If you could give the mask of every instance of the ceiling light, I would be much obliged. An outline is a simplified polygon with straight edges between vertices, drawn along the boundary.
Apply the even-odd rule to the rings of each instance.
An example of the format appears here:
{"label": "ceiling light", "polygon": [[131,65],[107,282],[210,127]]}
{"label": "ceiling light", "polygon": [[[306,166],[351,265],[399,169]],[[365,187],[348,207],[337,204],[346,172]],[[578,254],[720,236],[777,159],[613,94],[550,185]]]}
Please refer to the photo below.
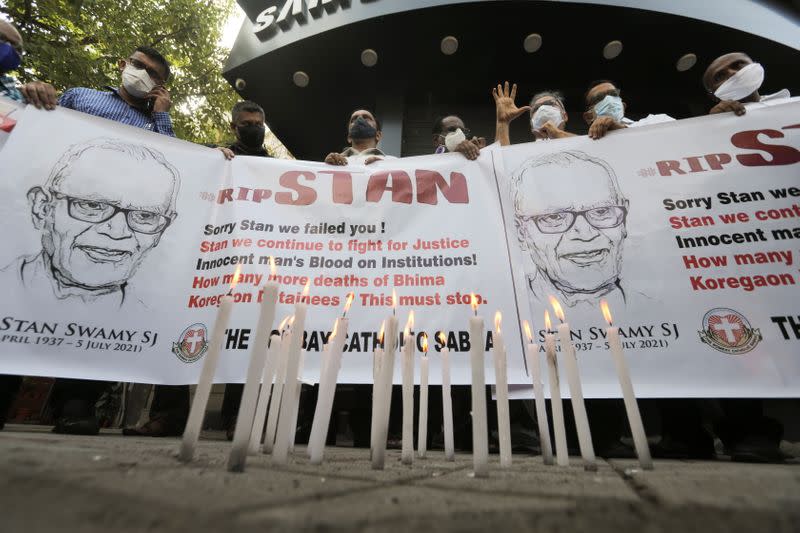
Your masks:
{"label": "ceiling light", "polygon": [[603,50],[603,55],[605,59],[613,59],[620,55],[622,51],[623,47],[622,42],[618,40],[614,40],[606,44]]}
{"label": "ceiling light", "polygon": [[526,37],[523,44],[524,50],[528,53],[533,53],[539,50],[542,44],[542,39],[541,35],[536,33],[532,33]]}
{"label": "ceiling light", "polygon": [[453,36],[445,36],[441,41],[440,47],[443,54],[448,55],[452,55],[458,50],[459,42],[457,38]]}

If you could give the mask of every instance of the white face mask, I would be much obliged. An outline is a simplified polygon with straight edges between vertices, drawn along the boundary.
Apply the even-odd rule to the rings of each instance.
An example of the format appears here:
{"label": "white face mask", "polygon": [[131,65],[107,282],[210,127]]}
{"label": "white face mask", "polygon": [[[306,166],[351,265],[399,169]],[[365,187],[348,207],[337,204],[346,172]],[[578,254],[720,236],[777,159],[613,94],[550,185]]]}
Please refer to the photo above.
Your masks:
{"label": "white face mask", "polygon": [[449,152],[454,152],[459,144],[466,140],[466,136],[459,127],[456,131],[448,133],[445,138],[445,146]]}
{"label": "white face mask", "polygon": [[763,83],[765,72],[761,64],[757,63],[751,63],[741,69],[719,86],[715,92],[714,95],[721,100],[741,100],[747,97],[759,89]]}
{"label": "white face mask", "polygon": [[547,122],[551,122],[555,126],[560,128],[560,127],[563,122],[563,116],[560,109],[551,105],[543,105],[539,107],[531,118],[531,126],[534,131],[540,130]]}
{"label": "white face mask", "polygon": [[138,69],[127,63],[122,73],[122,84],[126,91],[132,96],[136,98],[142,98],[150,92],[156,85],[151,78],[145,69]]}

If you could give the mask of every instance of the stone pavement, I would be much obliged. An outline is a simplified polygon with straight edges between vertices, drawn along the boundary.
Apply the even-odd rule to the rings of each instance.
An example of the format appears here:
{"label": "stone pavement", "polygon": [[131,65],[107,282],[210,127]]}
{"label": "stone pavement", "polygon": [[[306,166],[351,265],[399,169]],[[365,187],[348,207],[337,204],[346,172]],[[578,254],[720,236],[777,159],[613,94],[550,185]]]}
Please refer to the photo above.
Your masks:
{"label": "stone pavement", "polygon": [[410,467],[400,464],[398,451],[389,451],[385,471],[371,471],[367,449],[327,448],[325,465],[310,466],[300,446],[288,466],[272,466],[268,456],[251,457],[243,475],[226,472],[228,444],[216,434],[204,434],[194,463],[182,466],[175,458],[179,440],[125,437],[113,431],[94,437],[53,435],[48,428],[10,425],[0,435],[0,533],[62,532],[221,531],[470,531],[496,530],[586,532],[751,532],[800,532],[800,465],[741,465],[724,461],[656,461],[655,471],[640,471],[633,460],[601,461],[597,472],[585,472],[576,457],[569,468],[543,467],[541,458],[515,454],[513,468],[500,471],[497,456],[490,457],[492,467],[488,480],[470,477],[471,455],[460,454],[450,463],[436,450]]}

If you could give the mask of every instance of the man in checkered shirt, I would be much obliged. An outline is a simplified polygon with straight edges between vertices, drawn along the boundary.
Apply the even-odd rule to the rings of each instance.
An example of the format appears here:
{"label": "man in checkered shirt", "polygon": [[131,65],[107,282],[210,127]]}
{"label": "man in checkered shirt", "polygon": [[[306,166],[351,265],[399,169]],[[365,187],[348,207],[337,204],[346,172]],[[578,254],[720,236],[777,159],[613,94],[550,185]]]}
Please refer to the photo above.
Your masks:
{"label": "man in checkered shirt", "polygon": [[120,60],[118,64],[122,79],[122,85],[118,88],[107,87],[107,92],[86,88],[71,88],[64,92],[58,100],[58,105],[139,128],[174,137],[171,119],[169,115],[171,104],[170,96],[165,86],[170,74],[170,65],[161,54],[152,48],[143,46],[138,48],[125,60]]}

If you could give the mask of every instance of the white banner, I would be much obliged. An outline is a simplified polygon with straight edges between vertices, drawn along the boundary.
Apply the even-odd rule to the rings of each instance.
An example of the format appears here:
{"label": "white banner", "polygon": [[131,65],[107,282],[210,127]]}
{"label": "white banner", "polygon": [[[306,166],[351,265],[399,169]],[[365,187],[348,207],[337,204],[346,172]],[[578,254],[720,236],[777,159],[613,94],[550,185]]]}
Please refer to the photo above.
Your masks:
{"label": "white banner", "polygon": [[750,110],[744,117],[725,114],[617,131],[598,141],[582,137],[512,146],[502,151],[508,178],[503,180],[504,212],[516,275],[519,305],[540,335],[551,295],[560,301],[572,330],[587,397],[619,397],[619,387],[605,337],[605,323],[598,304],[606,299],[621,335],[637,395],[655,397],[793,397],[800,393],[800,152],[800,102],[770,108]]}
{"label": "white banner", "polygon": [[[507,246],[502,236],[500,206],[491,150],[474,163],[457,154],[390,160],[365,166],[337,167],[320,163],[241,157],[226,163],[221,152],[62,109],[48,113],[28,108],[0,156],[0,210],[7,233],[0,254],[0,291],[0,372],[158,383],[196,383],[202,356],[221,296],[227,293],[237,266],[242,273],[233,295],[237,299],[216,381],[243,381],[257,317],[259,287],[269,275],[268,257],[275,256],[281,289],[278,320],[290,314],[307,281],[311,283],[304,378],[319,379],[319,353],[350,291],[356,295],[350,316],[350,334],[340,376],[340,382],[372,382],[372,355],[382,321],[392,313],[392,291],[398,295],[397,314],[401,329],[413,308],[418,344],[424,332],[435,347],[435,332],[444,331],[453,356],[452,382],[469,381],[469,294],[473,291],[480,296],[488,330],[494,310],[500,310],[513,328],[517,317]],[[509,369],[515,376],[524,373],[521,351],[517,344],[510,351]],[[440,382],[439,359],[431,354],[431,383]]]}
{"label": "white banner", "polygon": [[[599,141],[578,138],[486,149],[476,163],[455,154],[388,160],[367,166],[335,167],[319,163],[240,157],[226,163],[219,152],[63,109],[48,113],[27,108],[0,155],[0,209],[6,234],[0,254],[0,372],[158,383],[195,383],[220,296],[228,292],[235,268],[241,268],[234,309],[216,382],[243,381],[258,308],[258,286],[269,276],[268,257],[275,256],[281,289],[278,318],[289,315],[307,280],[311,286],[304,378],[314,381],[319,377],[319,353],[349,291],[356,294],[340,382],[372,382],[372,353],[382,320],[392,312],[392,290],[398,294],[397,316],[402,327],[411,308],[417,314],[413,334],[431,339],[431,384],[440,381],[435,333],[443,330],[452,353],[453,383],[469,383],[469,292],[480,295],[488,336],[479,342],[490,347],[494,313],[501,310],[508,349],[510,383],[528,384],[519,319],[530,320],[541,344],[543,310],[550,294],[560,299],[572,328],[586,397],[618,397],[619,389],[605,342],[599,299],[607,299],[621,332],[638,396],[796,396],[800,391],[798,273],[800,198],[800,104],[787,104],[738,116],[715,116],[616,132]],[[486,352],[487,382],[493,382],[493,362]]]}

